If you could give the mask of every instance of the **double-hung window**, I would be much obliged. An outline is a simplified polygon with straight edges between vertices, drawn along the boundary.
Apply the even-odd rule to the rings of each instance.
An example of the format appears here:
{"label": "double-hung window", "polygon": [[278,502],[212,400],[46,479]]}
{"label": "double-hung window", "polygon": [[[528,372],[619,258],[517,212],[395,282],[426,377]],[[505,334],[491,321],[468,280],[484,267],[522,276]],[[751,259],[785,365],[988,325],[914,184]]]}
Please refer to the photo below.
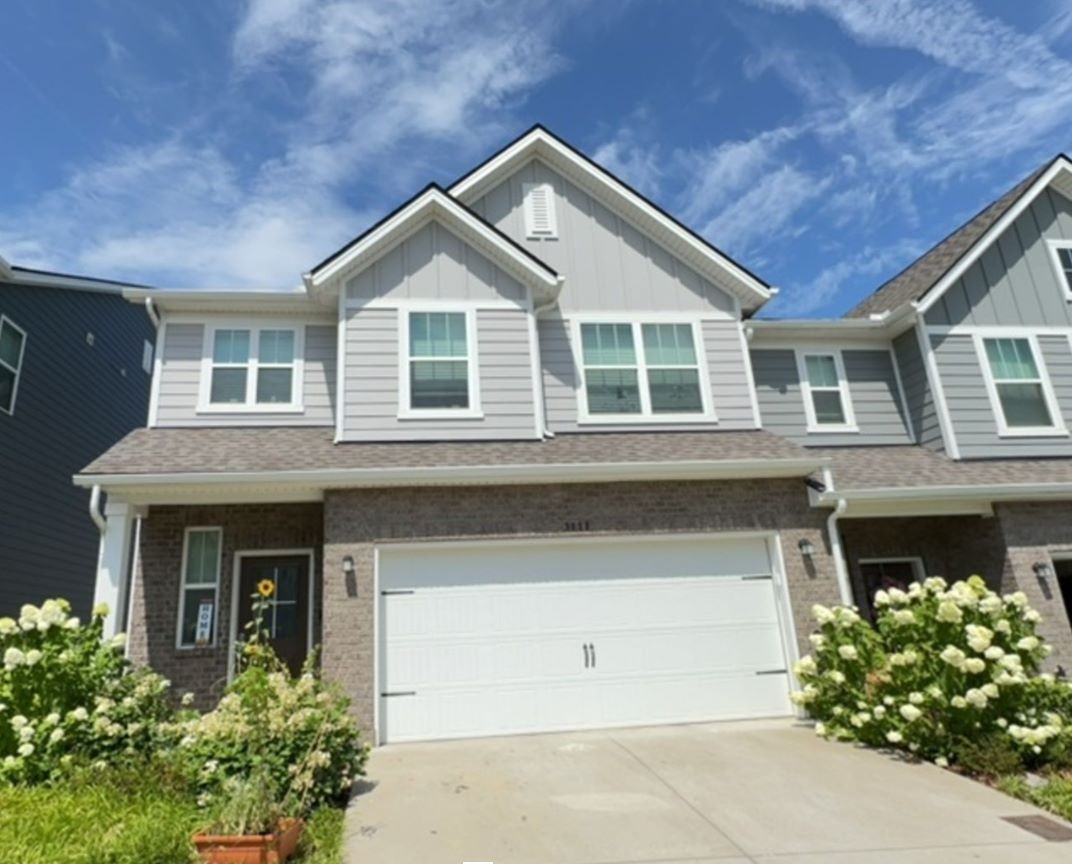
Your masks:
{"label": "double-hung window", "polygon": [[800,373],[808,431],[820,432],[857,431],[843,362],[839,352],[803,352],[798,355],[798,368]]}
{"label": "double-hung window", "polygon": [[24,331],[4,316],[0,316],[0,412],[13,415],[18,384],[21,373],[26,336]]}
{"label": "double-hung window", "polygon": [[690,323],[581,322],[579,326],[580,348],[584,382],[582,412],[591,422],[605,422],[632,417],[641,418],[713,420],[708,406],[694,326]]}
{"label": "double-hung window", "polygon": [[215,644],[218,613],[222,536],[222,529],[215,527],[199,527],[186,529],[182,563],[177,642],[179,647],[203,647]]}
{"label": "double-hung window", "polygon": [[299,403],[298,338],[295,329],[279,329],[217,328],[211,333],[207,397],[201,407],[205,410],[259,410],[268,411],[297,408]]}
{"label": "double-hung window", "polygon": [[455,311],[411,311],[407,318],[401,411],[404,416],[470,416],[479,411],[473,343],[476,335],[472,332],[473,315],[467,312]]}
{"label": "double-hung window", "polygon": [[990,391],[998,421],[999,431],[1003,434],[1063,433],[1064,429],[1036,355],[1036,345],[1031,338],[982,338],[981,342],[989,377]]}
{"label": "double-hung window", "polygon": [[1059,279],[1066,298],[1072,299],[1072,241],[1060,240],[1056,241],[1050,241],[1049,246],[1056,268]]}

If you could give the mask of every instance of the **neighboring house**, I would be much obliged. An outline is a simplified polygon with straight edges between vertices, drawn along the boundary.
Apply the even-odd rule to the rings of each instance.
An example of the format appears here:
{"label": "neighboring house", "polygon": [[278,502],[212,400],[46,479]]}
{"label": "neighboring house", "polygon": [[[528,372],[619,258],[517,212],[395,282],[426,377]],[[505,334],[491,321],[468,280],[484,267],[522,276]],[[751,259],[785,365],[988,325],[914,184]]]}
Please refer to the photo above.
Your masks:
{"label": "neighboring house", "polygon": [[868,591],[929,573],[959,578],[978,571],[995,587],[1024,590],[1041,613],[1059,663],[1072,663],[1072,635],[1061,593],[1072,552],[1072,446],[1063,417],[1072,411],[1072,251],[1072,164],[1061,156],[897,277],[846,320],[778,322],[752,317],[773,295],[771,287],[545,129],[537,126],[446,189],[430,186],[308,273],[295,293],[159,293],[161,324],[149,422],[84,469],[76,482],[108,492],[111,508],[102,548],[99,597],[131,608],[131,651],[207,701],[220,691],[258,579],[273,578],[278,588],[271,621],[279,650],[294,667],[319,643],[324,671],[344,687],[376,742],[558,729],[790,714],[791,662],[806,648],[813,603],[867,605]]}
{"label": "neighboring house", "polygon": [[38,604],[50,597],[67,597],[78,615],[88,615],[94,593],[100,534],[87,512],[90,493],[71,484],[71,473],[145,421],[155,332],[144,309],[135,308],[122,297],[122,290],[131,286],[102,280],[76,277],[13,266],[0,257],[0,475],[4,492],[0,501],[0,616],[16,616],[22,604]]}

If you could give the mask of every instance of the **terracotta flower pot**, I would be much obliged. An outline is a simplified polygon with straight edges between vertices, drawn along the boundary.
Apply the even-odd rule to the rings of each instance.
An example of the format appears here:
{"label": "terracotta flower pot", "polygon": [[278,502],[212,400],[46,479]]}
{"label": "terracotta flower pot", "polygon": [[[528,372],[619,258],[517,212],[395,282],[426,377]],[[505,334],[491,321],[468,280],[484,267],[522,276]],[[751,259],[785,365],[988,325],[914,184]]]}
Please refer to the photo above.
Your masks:
{"label": "terracotta flower pot", "polygon": [[299,819],[281,819],[274,833],[259,835],[220,835],[198,834],[193,837],[193,842],[201,861],[207,864],[282,864],[295,852],[304,827],[304,822]]}

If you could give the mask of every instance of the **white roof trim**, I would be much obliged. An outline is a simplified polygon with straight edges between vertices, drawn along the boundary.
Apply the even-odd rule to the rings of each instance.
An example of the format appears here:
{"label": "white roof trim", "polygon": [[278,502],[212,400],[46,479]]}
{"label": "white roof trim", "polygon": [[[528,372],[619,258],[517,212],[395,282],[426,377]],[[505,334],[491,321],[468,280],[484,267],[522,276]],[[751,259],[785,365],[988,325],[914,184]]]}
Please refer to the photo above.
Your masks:
{"label": "white roof trim", "polygon": [[542,128],[535,128],[480,167],[457,182],[449,190],[450,194],[469,205],[505,174],[510,173],[530,158],[540,157],[597,196],[613,198],[612,202],[643,230],[667,242],[668,246],[710,277],[714,273],[718,273],[717,284],[732,291],[748,310],[756,309],[772,297],[774,293],[757,278],[682,227],[668,216],[604,170],[600,169]]}
{"label": "white roof trim", "polygon": [[135,474],[79,474],[74,477],[75,486],[90,488],[96,485],[125,499],[148,498],[180,492],[197,490],[218,496],[221,490],[239,496],[270,490],[277,494],[336,488],[370,488],[399,486],[533,484],[664,480],[731,479],[803,477],[829,463],[828,457],[713,460],[693,460],[673,462],[631,462],[479,465],[475,466],[428,466],[396,468],[338,469],[250,472],[202,472]]}
{"label": "white roof trim", "polygon": [[14,278],[13,272],[8,261],[2,256],[0,256],[0,278],[10,280]]}
{"label": "white roof trim", "polygon": [[835,506],[839,500],[844,499],[850,502],[879,501],[939,500],[1018,501],[1045,499],[1072,499],[1072,482],[985,484],[974,485],[962,484],[902,487],[881,487],[852,490],[834,490],[819,494],[817,498],[819,503],[826,506]]}
{"label": "white roof trim", "polygon": [[165,290],[125,289],[123,293],[124,298],[133,303],[144,303],[146,298],[151,298],[157,309],[172,312],[241,310],[264,312],[309,312],[323,314],[327,311],[324,306],[317,303],[304,291],[253,291]]}
{"label": "white roof trim", "polygon": [[313,297],[333,296],[342,279],[371,263],[430,219],[438,219],[459,232],[464,239],[505,269],[540,292],[541,299],[551,300],[557,297],[563,280],[549,268],[516,246],[437,187],[430,187],[385,221],[318,270],[308,273],[303,278],[307,289]]}
{"label": "white roof trim", "polygon": [[979,238],[974,245],[921,299],[910,304],[914,308],[922,315],[931,309],[951,285],[955,283],[1012,224],[1038,196],[1045,189],[1064,171],[1072,176],[1072,165],[1066,157],[1060,156],[1054,162],[1052,166],[1033,183],[1031,187],[1022,194],[1016,203]]}
{"label": "white roof trim", "polygon": [[23,285],[30,286],[104,293],[120,294],[127,290],[135,289],[150,293],[151,289],[133,284],[61,274],[56,274],[24,269],[12,265],[0,257],[0,278]]}

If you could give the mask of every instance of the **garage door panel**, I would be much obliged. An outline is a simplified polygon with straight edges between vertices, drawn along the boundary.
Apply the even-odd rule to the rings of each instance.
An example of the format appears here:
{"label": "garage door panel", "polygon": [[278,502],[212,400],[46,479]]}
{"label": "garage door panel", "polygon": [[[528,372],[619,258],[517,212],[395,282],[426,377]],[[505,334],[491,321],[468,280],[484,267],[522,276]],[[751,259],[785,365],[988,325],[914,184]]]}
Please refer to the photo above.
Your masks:
{"label": "garage door panel", "polygon": [[[381,551],[381,691],[408,694],[381,699],[381,736],[392,741],[789,714],[787,666],[766,540],[751,538],[652,541],[630,538],[613,544],[594,542],[504,544]],[[582,649],[588,644],[594,648],[594,659]]]}

